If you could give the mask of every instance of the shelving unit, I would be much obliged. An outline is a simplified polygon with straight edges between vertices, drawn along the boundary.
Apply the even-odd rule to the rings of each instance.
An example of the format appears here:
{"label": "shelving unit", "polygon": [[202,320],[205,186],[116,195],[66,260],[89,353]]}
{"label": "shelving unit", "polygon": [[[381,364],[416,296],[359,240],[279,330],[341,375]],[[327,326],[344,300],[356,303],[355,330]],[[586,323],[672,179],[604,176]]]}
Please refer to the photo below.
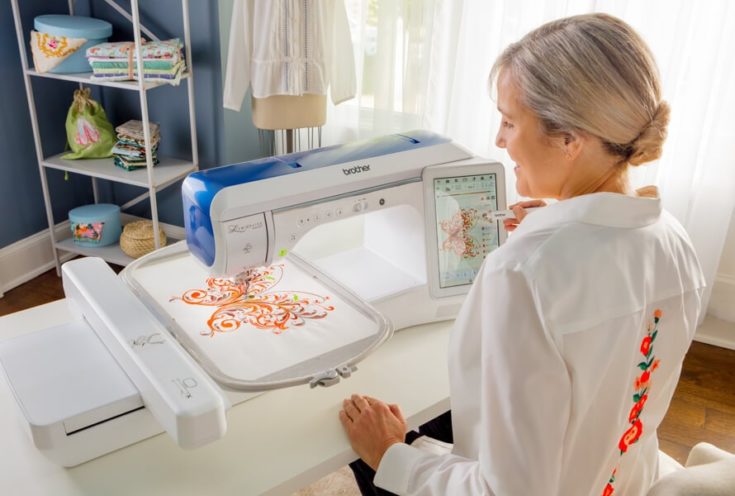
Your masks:
{"label": "shelving unit", "polygon": [[[119,207],[123,211],[144,200],[149,199],[154,233],[158,233],[159,225],[156,193],[198,169],[198,151],[196,135],[196,127],[188,0],[181,0],[182,5],[186,70],[181,79],[187,87],[191,141],[191,160],[183,160],[159,155],[159,164],[154,166],[152,161],[150,131],[148,111],[148,91],[168,85],[160,82],[145,82],[142,77],[137,81],[98,81],[91,78],[93,72],[72,74],[40,73],[29,66],[26,42],[28,34],[23,31],[18,0],[11,0],[20,54],[42,188],[57,274],[60,274],[60,251],[100,257],[111,263],[125,265],[133,260],[122,252],[119,245],[104,247],[85,247],[75,244],[68,236],[56,240],[51,198],[46,173],[48,169],[55,169],[91,177],[95,204],[99,202],[98,180],[106,180],[141,187],[146,191]],[[32,78],[46,78],[77,82],[80,88],[86,85],[103,86],[138,92],[144,132],[147,163],[145,168],[129,171],[116,167],[112,158],[104,159],[65,160],[60,157],[64,154],[46,155],[43,150],[32,87]],[[138,74],[144,74],[142,54],[142,31],[152,40],[160,40],[157,36],[140,23],[138,0],[131,0],[131,13],[127,11],[113,0],[103,0],[132,24],[133,28]],[[74,16],[74,0],[69,0],[69,13]],[[137,218],[123,214],[123,224]],[[159,239],[155,237],[155,247],[160,248]]]}

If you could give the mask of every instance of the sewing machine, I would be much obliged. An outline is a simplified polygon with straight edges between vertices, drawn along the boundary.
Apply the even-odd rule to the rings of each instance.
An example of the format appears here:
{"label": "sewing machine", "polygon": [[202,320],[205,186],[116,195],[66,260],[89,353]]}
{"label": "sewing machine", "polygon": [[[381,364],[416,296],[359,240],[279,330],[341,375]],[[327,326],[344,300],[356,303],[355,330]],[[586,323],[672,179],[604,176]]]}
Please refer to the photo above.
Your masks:
{"label": "sewing machine", "polygon": [[0,362],[34,444],[60,465],[73,466],[166,430],[182,448],[198,447],[220,438],[226,431],[226,409],[265,390],[300,384],[327,386],[356,373],[356,364],[402,327],[454,318],[486,254],[503,242],[505,233],[491,214],[505,208],[505,183],[502,165],[476,158],[444,137],[425,132],[415,132],[354,144],[337,146],[195,172],[185,180],[182,189],[187,239],[136,260],[117,276],[101,259],[87,258],[69,262],[61,268],[65,293],[79,319],[75,322],[0,343]]}

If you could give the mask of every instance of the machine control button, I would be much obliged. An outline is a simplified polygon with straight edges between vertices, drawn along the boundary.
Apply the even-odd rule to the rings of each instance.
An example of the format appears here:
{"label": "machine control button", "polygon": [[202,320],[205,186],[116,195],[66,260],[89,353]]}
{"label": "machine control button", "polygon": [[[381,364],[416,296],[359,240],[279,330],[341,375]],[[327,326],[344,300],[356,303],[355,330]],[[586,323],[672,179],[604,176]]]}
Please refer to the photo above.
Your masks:
{"label": "machine control button", "polygon": [[360,202],[353,204],[353,211],[358,213],[362,211],[363,209],[363,204]]}
{"label": "machine control button", "polygon": [[339,217],[340,216],[343,214],[343,210],[342,207],[337,207],[335,210],[335,216]]}

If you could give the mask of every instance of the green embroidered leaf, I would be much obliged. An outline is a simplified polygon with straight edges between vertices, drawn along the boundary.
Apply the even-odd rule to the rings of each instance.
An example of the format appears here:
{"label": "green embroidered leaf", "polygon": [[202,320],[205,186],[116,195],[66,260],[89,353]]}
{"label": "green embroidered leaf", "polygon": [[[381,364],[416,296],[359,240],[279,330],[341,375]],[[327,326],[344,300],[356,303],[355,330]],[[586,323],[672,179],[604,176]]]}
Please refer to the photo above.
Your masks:
{"label": "green embroidered leaf", "polygon": [[634,393],[633,400],[636,404],[637,403],[639,402],[641,398],[641,394],[637,393],[635,395]]}
{"label": "green embroidered leaf", "polygon": [[651,356],[653,352],[653,348],[651,347],[646,355],[646,357],[648,360]]}
{"label": "green embroidered leaf", "polygon": [[266,276],[265,279],[270,280],[274,280],[274,277],[270,276]]}
{"label": "green embroidered leaf", "polygon": [[652,334],[651,337],[651,344],[655,340],[658,332],[657,328]]}
{"label": "green embroidered leaf", "polygon": [[653,358],[649,359],[646,365],[646,369],[647,369],[651,366],[653,362]]}
{"label": "green embroidered leaf", "polygon": [[656,324],[658,323],[660,319],[658,317],[654,317],[654,323]]}
{"label": "green embroidered leaf", "polygon": [[296,296],[294,293],[293,298],[293,300],[296,301],[298,301],[299,298],[297,294]]}
{"label": "green embroidered leaf", "polygon": [[639,362],[638,367],[642,370],[646,370],[648,367],[647,361],[646,363],[645,361],[640,363]]}

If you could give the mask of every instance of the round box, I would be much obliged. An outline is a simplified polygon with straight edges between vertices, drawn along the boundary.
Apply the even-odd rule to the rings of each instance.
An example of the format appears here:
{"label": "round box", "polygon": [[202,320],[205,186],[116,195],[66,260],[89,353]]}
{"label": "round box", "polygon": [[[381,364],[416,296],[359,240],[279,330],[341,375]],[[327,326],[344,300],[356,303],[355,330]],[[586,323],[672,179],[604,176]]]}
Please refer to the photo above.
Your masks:
{"label": "round box", "polygon": [[[138,258],[154,250],[155,248],[155,242],[153,234],[153,225],[152,221],[146,220],[141,220],[126,224],[120,240],[120,246],[122,251],[127,255],[133,258]],[[161,248],[167,244],[167,239],[163,230],[159,224],[159,231],[158,235]]]}
{"label": "round box", "polygon": [[120,207],[113,204],[94,204],[77,207],[69,211],[69,218],[73,241],[77,244],[92,247],[107,246],[118,242],[121,234]]}
{"label": "round box", "polygon": [[108,22],[98,19],[80,16],[56,15],[42,15],[34,18],[34,29],[41,33],[45,33],[55,36],[64,36],[70,38],[82,38],[88,41],[48,72],[57,73],[71,73],[90,72],[91,68],[85,56],[87,48],[106,42],[112,32],[112,25]]}

